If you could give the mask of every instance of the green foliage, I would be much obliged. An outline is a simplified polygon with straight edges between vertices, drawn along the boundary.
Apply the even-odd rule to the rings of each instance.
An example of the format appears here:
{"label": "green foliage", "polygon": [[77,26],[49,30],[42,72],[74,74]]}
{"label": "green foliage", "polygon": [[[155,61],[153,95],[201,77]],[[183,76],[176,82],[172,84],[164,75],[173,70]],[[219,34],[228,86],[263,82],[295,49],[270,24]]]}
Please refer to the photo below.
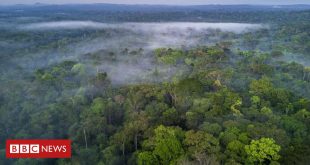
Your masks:
{"label": "green foliage", "polygon": [[188,148],[189,153],[193,155],[193,156],[200,153],[205,153],[208,155],[216,154],[220,151],[219,142],[217,138],[216,138],[212,135],[208,133],[200,131],[196,132],[195,132],[191,130],[191,131],[186,132],[185,135],[184,143]]}
{"label": "green foliage", "polygon": [[267,107],[263,107],[261,110],[261,114],[262,113],[266,115],[272,115],[272,110],[271,109]]}
{"label": "green foliage", "polygon": [[167,125],[172,125],[178,122],[179,118],[178,120],[178,114],[176,109],[175,108],[171,108],[169,109],[164,112],[163,112],[162,116],[163,114],[163,123]]}
{"label": "green foliage", "polygon": [[91,109],[91,110],[98,114],[101,114],[104,110],[106,103],[106,101],[102,98],[96,98],[96,100],[95,98],[92,104]]}
{"label": "green foliage", "polygon": [[240,110],[237,109],[236,106],[241,106],[242,105],[242,101],[239,99],[231,106],[231,110],[233,113],[233,115],[238,116],[242,116],[242,112],[241,114]]}
{"label": "green foliage", "polygon": [[184,53],[180,50],[169,49],[163,48],[159,48],[161,49],[156,49],[155,52],[156,57],[157,55],[157,60],[160,62],[167,64],[177,64],[180,59],[184,57]]}
{"label": "green foliage", "polygon": [[162,125],[160,125],[154,130],[155,134],[154,141],[154,148],[152,151],[139,153],[138,159],[138,163],[141,164],[145,163],[148,164],[156,164],[156,162],[159,162],[159,164],[175,164],[178,158],[183,154],[184,154],[184,150],[180,141],[183,135],[182,131],[176,128],[170,127],[166,127]]}
{"label": "green foliage", "polygon": [[[271,94],[272,89],[273,91],[273,85],[269,78],[265,77],[264,77],[261,79],[252,81],[250,85],[250,91],[248,91],[252,94],[257,97],[258,96],[258,97],[263,98],[268,98]],[[257,98],[256,97],[256,102],[257,100]]]}
{"label": "green foliage", "polygon": [[80,63],[79,63],[77,64],[76,64],[72,67],[71,71],[80,75],[85,75],[86,74],[86,70],[85,65],[84,65]]}
{"label": "green foliage", "polygon": [[153,154],[159,157],[159,162],[161,162],[161,164],[174,164],[174,163],[178,157],[182,155],[184,152],[181,143],[177,137],[177,130],[176,130],[172,128],[161,126],[160,126],[155,129],[155,147],[153,153]]}
{"label": "green foliage", "polygon": [[274,140],[270,138],[262,138],[258,140],[252,140],[250,145],[246,145],[245,148],[245,152],[247,153],[249,161],[253,163],[257,162],[261,164],[262,163],[266,162],[267,160],[272,161],[276,161],[280,159],[280,157],[279,152],[281,148],[280,146],[276,144]]}
{"label": "green foliage", "polygon": [[234,140],[229,143],[228,144],[226,148],[225,154],[227,154],[230,158],[231,159],[235,161],[236,162],[245,163],[244,161],[246,158],[246,153],[244,148],[245,146],[246,145],[238,140]]}
{"label": "green foliage", "polygon": [[305,137],[307,134],[307,127],[300,121],[299,121],[296,119],[292,117],[283,117],[282,121],[283,125],[283,126],[287,132],[293,136],[294,137],[298,138]]}
{"label": "green foliage", "polygon": [[207,132],[212,134],[218,136],[222,130],[222,129],[221,125],[220,125],[216,123],[212,123],[212,124],[208,122],[204,122],[201,126],[200,124],[200,129]]}
{"label": "green foliage", "polygon": [[274,50],[271,52],[271,56],[276,57],[280,57],[284,55],[282,51],[278,50]]}
{"label": "green foliage", "polygon": [[275,88],[270,80],[270,78],[265,77],[261,78],[262,79],[252,81],[250,85],[250,94],[254,95],[254,97],[258,97],[264,100],[269,100],[267,101],[278,108],[276,109],[281,109],[285,112],[288,113],[289,109],[291,109],[289,103],[291,99],[291,94],[287,90],[279,88]]}
{"label": "green foliage", "polygon": [[225,57],[225,52],[221,49],[216,47],[212,47],[208,49],[207,52],[210,57],[212,61],[222,61]]}
{"label": "green foliage", "polygon": [[154,157],[153,153],[148,151],[143,152],[139,153],[138,158],[138,163],[136,164],[141,165],[154,165],[158,164],[156,157]]}
{"label": "green foliage", "polygon": [[252,96],[251,99],[252,106],[255,108],[258,108],[260,106],[261,100],[259,96]]}
{"label": "green foliage", "polygon": [[242,114],[240,112],[237,108],[236,110],[236,106],[240,106],[242,104],[241,99],[238,94],[235,93],[230,91],[226,88],[224,88],[217,92],[213,94],[212,93],[211,99],[212,97],[212,101],[211,101],[213,105],[212,109],[213,113],[220,115],[225,114],[227,114],[231,112],[236,115],[239,116]]}
{"label": "green foliage", "polygon": [[230,127],[220,134],[219,138],[220,138],[222,144],[227,145],[231,142],[238,139],[239,133],[240,135],[240,130],[238,128],[234,127]]}

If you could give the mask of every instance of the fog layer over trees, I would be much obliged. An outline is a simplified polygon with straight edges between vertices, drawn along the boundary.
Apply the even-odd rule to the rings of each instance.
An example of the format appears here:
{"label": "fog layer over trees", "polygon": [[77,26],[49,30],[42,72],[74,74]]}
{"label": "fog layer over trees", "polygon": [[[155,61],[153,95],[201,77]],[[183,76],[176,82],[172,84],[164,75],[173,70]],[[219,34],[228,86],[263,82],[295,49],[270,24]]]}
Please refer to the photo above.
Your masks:
{"label": "fog layer over trees", "polygon": [[[283,6],[183,6],[155,6],[101,5],[58,5],[14,6],[0,7],[0,164],[56,164],[63,165],[67,164],[150,165],[164,165],[179,164],[184,165],[229,164],[308,164],[310,152],[310,30],[310,7],[305,5]],[[72,159],[5,159],[5,139],[72,139]]]}

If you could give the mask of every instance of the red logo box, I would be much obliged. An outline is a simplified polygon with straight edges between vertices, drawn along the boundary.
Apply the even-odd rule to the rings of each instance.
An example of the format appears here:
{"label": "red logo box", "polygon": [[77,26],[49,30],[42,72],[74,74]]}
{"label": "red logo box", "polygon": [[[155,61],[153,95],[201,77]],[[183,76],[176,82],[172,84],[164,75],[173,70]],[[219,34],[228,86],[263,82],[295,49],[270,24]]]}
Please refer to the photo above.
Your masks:
{"label": "red logo box", "polygon": [[71,158],[71,140],[7,140],[6,143],[6,157],[9,158]]}

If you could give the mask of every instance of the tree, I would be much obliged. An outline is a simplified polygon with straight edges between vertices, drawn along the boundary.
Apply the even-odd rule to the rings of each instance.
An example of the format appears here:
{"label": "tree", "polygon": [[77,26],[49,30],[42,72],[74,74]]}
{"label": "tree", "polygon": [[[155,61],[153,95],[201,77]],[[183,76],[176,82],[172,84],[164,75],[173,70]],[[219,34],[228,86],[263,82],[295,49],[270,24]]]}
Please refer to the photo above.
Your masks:
{"label": "tree", "polygon": [[279,150],[280,152],[281,147],[275,143],[275,141],[271,138],[262,138],[258,140],[252,140],[250,144],[245,146],[245,152],[246,152],[248,156],[248,160],[252,163],[257,163],[262,164],[267,162],[276,161],[280,159]]}
{"label": "tree", "polygon": [[203,160],[208,160],[204,158],[206,158],[212,155],[216,155],[220,150],[219,142],[217,138],[210,134],[202,131],[198,131],[196,132],[192,130],[185,133],[184,145],[185,144],[188,148],[188,150],[192,157],[193,157],[201,163],[199,164],[203,164]]}
{"label": "tree", "polygon": [[155,129],[155,139],[156,143],[154,151],[153,150],[154,155],[158,156],[161,163],[162,164],[170,164],[174,162],[180,156],[184,153],[181,143],[177,137],[177,130],[173,129],[175,128],[165,127],[161,125]]}
{"label": "tree", "polygon": [[195,99],[193,100],[193,104],[191,108],[187,113],[186,111],[186,118],[187,126],[190,128],[194,128],[200,125],[204,120],[206,112],[211,108],[211,104],[209,99],[205,98],[198,98],[200,99]]}
{"label": "tree", "polygon": [[252,94],[257,97],[267,99],[265,98],[269,98],[270,95],[274,88],[272,83],[270,79],[266,77],[260,78],[262,79],[252,81],[250,85],[250,94]]}
{"label": "tree", "polygon": [[205,131],[212,134],[216,136],[218,136],[222,130],[221,124],[220,126],[218,123],[213,123],[205,122],[199,126],[199,129],[203,131]]}
{"label": "tree", "polygon": [[291,93],[285,89],[279,88],[275,88],[272,83],[270,78],[264,77],[260,78],[262,79],[252,81],[250,85],[250,94],[251,94],[255,97],[259,97],[262,103],[261,104],[265,101],[269,101],[273,107],[274,106],[278,108],[276,109],[279,109],[284,110],[291,107],[289,107],[289,103],[292,97]]}
{"label": "tree", "polygon": [[162,122],[166,125],[173,125],[178,123],[178,121],[179,119],[180,121],[179,116],[176,109],[175,108],[171,108],[169,109],[168,109],[162,113]]}
{"label": "tree", "polygon": [[224,50],[217,47],[211,47],[213,48],[209,48],[207,51],[208,55],[209,55],[211,60],[213,61],[211,62],[222,61],[223,58],[225,58],[225,54]]}
{"label": "tree", "polygon": [[241,142],[238,140],[234,140],[234,141],[229,142],[226,148],[225,154],[229,156],[232,159],[238,162],[243,163],[244,163],[244,161],[246,156],[245,149],[244,151],[245,144]]}
{"label": "tree", "polygon": [[106,107],[106,102],[103,98],[97,97],[99,98],[94,99],[92,104],[91,106],[91,110],[99,115],[103,112]]}
{"label": "tree", "polygon": [[280,50],[272,50],[270,54],[271,54],[272,57],[280,57],[284,55],[284,53]]}
{"label": "tree", "polygon": [[220,138],[222,144],[227,145],[231,142],[238,139],[238,137],[240,134],[240,130],[238,128],[234,127],[229,127],[231,128],[227,128],[224,132],[220,133],[219,139]]}
{"label": "tree", "polygon": [[158,162],[156,158],[153,154],[152,152],[146,151],[144,152],[142,152],[138,154],[138,165],[157,165],[158,163]]}
{"label": "tree", "polygon": [[71,71],[74,73],[79,74],[77,75],[84,76],[86,73],[86,69],[84,64],[78,63],[79,64],[75,64],[72,68]]}
{"label": "tree", "polygon": [[150,102],[150,101],[155,99],[159,100],[162,99],[163,101],[163,93],[160,93],[159,89],[156,87],[152,85],[136,85],[134,86],[129,86],[125,103],[125,107],[128,112],[127,113],[137,112],[140,113],[145,107],[146,103]]}
{"label": "tree", "polygon": [[259,108],[261,101],[260,97],[258,96],[253,96],[252,95],[251,100],[252,107],[257,108]]}
{"label": "tree", "polygon": [[306,81],[310,81],[310,67],[305,67],[303,73],[303,80]]}
{"label": "tree", "polygon": [[283,126],[287,133],[289,133],[292,137],[297,138],[299,138],[307,136],[307,129],[306,125],[302,122],[296,119],[296,118],[286,116],[282,118],[281,122]]}
{"label": "tree", "polygon": [[237,109],[236,106],[241,106],[242,104],[242,103],[241,99],[239,99],[231,106],[231,110],[234,116],[242,116],[244,115],[240,112],[241,111]]}
{"label": "tree", "polygon": [[127,133],[127,137],[128,139],[132,139],[134,146],[135,151],[138,150],[139,138],[139,137],[143,135],[144,131],[148,128],[148,120],[146,114],[145,116],[145,112],[137,113],[138,112],[133,112],[131,118],[129,118],[130,120],[126,122],[124,128]]}
{"label": "tree", "polygon": [[[172,127],[166,127],[162,125],[160,125],[154,130],[155,134],[155,136],[151,141],[150,139],[149,143],[153,143],[153,150],[148,152],[142,152],[138,154],[138,163],[154,164],[156,161],[159,164],[167,165],[172,164],[176,164],[177,159],[181,156],[184,152],[183,148],[181,144],[182,131],[180,129]],[[152,159],[155,158],[155,160]],[[153,163],[150,162],[153,161]]]}
{"label": "tree", "polygon": [[173,65],[177,64],[177,63],[180,59],[184,57],[184,54],[182,50],[172,49],[160,48],[155,50],[155,54],[157,58],[158,61],[166,64],[175,64]]}
{"label": "tree", "polygon": [[97,73],[96,77],[91,80],[91,83],[93,84],[93,88],[92,91],[96,97],[96,95],[102,96],[105,96],[108,92],[109,86],[110,88],[110,83],[111,83],[108,77],[107,73]]}
{"label": "tree", "polygon": [[236,115],[241,115],[240,111],[237,108],[236,110],[236,106],[240,106],[242,104],[241,99],[237,93],[232,92],[226,88],[224,88],[219,91],[215,93],[213,93],[211,97],[211,101],[213,105],[212,110],[214,114],[220,115],[232,113]]}

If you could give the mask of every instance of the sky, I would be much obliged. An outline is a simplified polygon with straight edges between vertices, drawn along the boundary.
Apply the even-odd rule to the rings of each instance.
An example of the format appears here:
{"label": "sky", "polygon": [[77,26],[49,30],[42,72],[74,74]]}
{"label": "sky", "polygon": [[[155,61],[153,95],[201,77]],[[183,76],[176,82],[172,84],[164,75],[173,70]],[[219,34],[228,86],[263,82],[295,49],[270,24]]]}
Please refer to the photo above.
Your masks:
{"label": "sky", "polygon": [[24,4],[44,3],[53,4],[67,4],[94,3],[104,3],[125,4],[156,4],[175,5],[193,5],[214,4],[245,4],[274,5],[278,5],[299,4],[310,4],[310,0],[0,0],[0,5]]}

